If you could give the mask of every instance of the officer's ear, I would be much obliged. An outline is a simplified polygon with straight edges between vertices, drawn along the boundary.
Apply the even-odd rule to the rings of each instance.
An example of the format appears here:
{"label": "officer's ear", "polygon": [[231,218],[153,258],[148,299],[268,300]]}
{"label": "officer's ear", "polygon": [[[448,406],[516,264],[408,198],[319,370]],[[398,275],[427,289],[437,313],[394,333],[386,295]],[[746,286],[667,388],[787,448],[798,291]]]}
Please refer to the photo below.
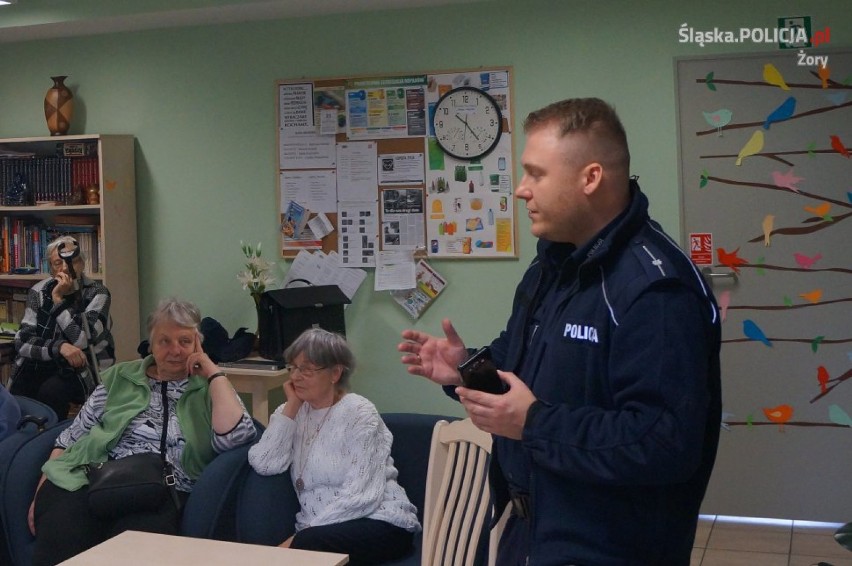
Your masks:
{"label": "officer's ear", "polygon": [[584,167],[581,172],[583,185],[583,191],[586,196],[591,196],[597,189],[600,185],[603,177],[603,166],[597,162],[591,162]]}

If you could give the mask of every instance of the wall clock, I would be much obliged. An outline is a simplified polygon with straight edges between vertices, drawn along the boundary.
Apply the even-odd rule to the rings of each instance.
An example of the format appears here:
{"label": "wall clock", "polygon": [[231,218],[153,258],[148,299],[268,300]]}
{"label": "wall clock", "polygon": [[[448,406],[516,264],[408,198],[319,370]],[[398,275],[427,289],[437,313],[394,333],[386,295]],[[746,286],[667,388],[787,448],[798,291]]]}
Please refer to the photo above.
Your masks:
{"label": "wall clock", "polygon": [[436,104],[433,120],[433,126],[437,142],[444,152],[456,158],[464,160],[473,160],[484,156],[494,149],[502,134],[502,115],[498,104],[489,94],[475,87],[463,86],[446,92]]}

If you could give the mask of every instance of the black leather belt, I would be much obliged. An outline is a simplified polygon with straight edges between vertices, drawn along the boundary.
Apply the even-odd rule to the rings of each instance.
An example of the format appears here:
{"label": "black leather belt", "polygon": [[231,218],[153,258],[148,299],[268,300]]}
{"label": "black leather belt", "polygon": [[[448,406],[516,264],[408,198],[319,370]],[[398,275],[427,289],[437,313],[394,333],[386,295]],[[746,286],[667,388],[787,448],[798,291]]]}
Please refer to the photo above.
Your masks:
{"label": "black leather belt", "polygon": [[531,511],[530,498],[528,494],[516,493],[510,493],[511,503],[512,503],[513,513],[521,519],[526,520],[531,516]]}

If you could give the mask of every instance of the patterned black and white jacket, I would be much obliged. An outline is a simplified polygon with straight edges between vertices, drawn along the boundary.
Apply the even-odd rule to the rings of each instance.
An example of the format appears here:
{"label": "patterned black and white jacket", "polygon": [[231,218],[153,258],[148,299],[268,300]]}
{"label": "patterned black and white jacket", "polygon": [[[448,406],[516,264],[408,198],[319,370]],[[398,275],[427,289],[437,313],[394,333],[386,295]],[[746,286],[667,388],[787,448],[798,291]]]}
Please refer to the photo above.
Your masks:
{"label": "patterned black and white jacket", "polygon": [[[111,323],[109,312],[111,301],[110,292],[104,285],[83,275],[81,279],[81,298],[76,305],[73,297],[66,297],[60,304],[54,304],[51,292],[58,282],[52,277],[36,283],[28,292],[26,310],[15,340],[17,354],[13,376],[13,380],[52,371],[57,371],[57,367],[67,367],[60,352],[62,344],[68,342],[86,352],[91,342],[101,370],[114,364],[114,342],[110,331]],[[86,314],[90,335],[84,331],[82,314]]]}

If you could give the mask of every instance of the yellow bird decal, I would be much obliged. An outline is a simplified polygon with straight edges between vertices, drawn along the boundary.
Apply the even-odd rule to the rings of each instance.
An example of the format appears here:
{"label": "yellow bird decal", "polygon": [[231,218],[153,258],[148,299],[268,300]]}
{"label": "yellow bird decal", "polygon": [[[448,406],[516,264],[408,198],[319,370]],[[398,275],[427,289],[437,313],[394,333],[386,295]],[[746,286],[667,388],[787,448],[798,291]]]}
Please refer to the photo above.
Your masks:
{"label": "yellow bird decal", "polygon": [[770,240],[771,234],[774,224],[775,215],[767,214],[764,219],[762,225],[764,237],[764,243],[765,247],[769,247],[771,243]]}
{"label": "yellow bird decal", "polygon": [[763,75],[764,80],[769,84],[779,87],[784,90],[790,90],[789,86],[785,82],[779,70],[771,63],[764,64]]}
{"label": "yellow bird decal", "polygon": [[744,158],[758,153],[764,148],[764,135],[762,130],[756,130],[739,152],[735,165],[739,166],[741,165]]}

